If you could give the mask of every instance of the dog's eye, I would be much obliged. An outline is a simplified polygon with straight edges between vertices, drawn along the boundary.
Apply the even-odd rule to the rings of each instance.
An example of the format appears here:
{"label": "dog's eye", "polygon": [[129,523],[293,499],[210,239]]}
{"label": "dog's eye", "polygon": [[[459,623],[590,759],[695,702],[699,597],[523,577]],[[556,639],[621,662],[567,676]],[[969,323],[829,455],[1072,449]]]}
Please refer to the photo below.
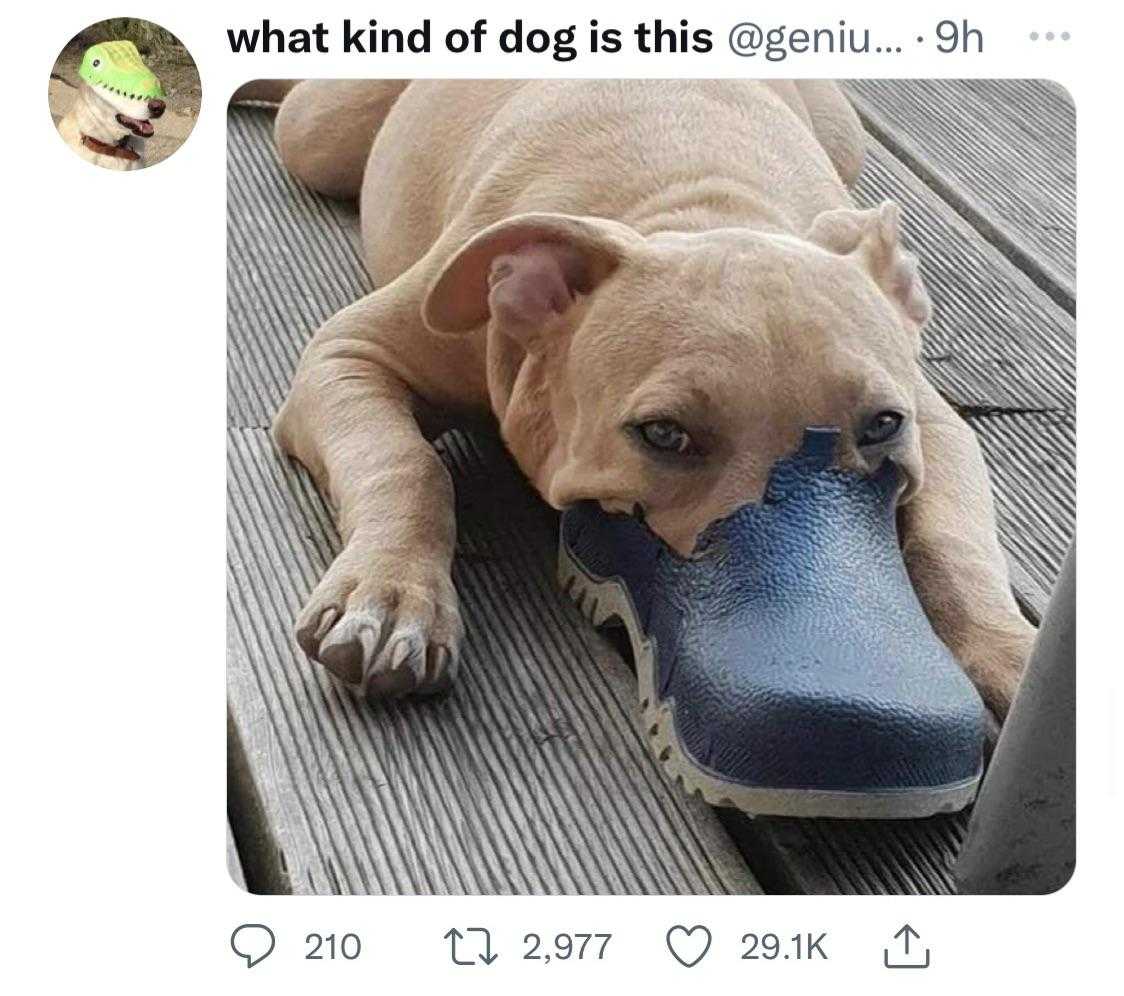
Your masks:
{"label": "dog's eye", "polygon": [[876,445],[888,442],[898,434],[904,421],[904,416],[899,412],[888,410],[877,413],[867,421],[858,440],[858,446],[863,447]]}
{"label": "dog's eye", "polygon": [[642,423],[636,426],[636,431],[645,444],[655,450],[666,453],[689,454],[693,449],[691,437],[682,426],[670,419],[659,419]]}

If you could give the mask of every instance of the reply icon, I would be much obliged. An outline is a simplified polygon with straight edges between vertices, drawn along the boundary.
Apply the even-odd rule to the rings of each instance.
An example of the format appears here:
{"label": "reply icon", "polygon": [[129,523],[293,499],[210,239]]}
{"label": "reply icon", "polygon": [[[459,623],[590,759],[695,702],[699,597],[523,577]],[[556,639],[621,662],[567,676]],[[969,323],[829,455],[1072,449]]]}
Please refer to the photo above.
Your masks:
{"label": "reply icon", "polygon": [[230,937],[230,945],[235,954],[246,960],[246,968],[252,968],[270,955],[275,948],[275,936],[272,930],[264,924],[246,923],[235,928]]}

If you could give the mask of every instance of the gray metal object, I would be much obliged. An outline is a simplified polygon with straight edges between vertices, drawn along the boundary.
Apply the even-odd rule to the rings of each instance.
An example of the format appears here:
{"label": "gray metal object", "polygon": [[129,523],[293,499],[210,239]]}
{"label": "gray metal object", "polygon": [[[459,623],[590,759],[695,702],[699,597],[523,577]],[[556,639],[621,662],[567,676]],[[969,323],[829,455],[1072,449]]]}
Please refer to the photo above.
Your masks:
{"label": "gray metal object", "polygon": [[961,894],[1046,894],[1062,888],[1073,873],[1075,857],[1075,685],[1076,595],[1075,552],[1070,550],[1038,635],[1035,649],[1004,726],[972,815],[968,833],[954,876]]}

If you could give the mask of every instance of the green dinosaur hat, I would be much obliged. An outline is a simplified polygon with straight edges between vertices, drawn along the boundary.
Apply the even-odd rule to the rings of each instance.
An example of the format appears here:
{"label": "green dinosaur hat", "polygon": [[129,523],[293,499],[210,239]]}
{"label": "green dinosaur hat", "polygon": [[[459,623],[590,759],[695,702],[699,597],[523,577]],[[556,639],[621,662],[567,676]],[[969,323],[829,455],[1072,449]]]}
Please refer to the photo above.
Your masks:
{"label": "green dinosaur hat", "polygon": [[125,40],[98,43],[86,50],[79,71],[79,76],[89,84],[99,86],[124,97],[139,100],[146,100],[164,97],[164,92],[158,79],[142,60],[139,52],[133,42]]}

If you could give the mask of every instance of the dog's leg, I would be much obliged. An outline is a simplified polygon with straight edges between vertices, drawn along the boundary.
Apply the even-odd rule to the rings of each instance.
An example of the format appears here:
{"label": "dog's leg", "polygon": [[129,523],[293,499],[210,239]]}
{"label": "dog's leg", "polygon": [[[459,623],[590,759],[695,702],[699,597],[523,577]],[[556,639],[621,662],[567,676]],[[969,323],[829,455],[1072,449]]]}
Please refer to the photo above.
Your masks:
{"label": "dog's leg", "polygon": [[378,131],[397,98],[408,85],[408,80],[306,80],[295,85],[282,102],[275,125],[275,138],[283,162],[288,170],[313,189],[330,197],[355,200],[358,196],[367,159]]}
{"label": "dog's leg", "polygon": [[827,80],[796,80],[795,84],[806,109],[814,133],[828,155],[845,185],[851,188],[857,180],[862,168],[866,147],[866,136],[858,116],[837,83]]}
{"label": "dog's leg", "polygon": [[279,105],[292,90],[302,81],[298,79],[260,79],[250,81],[244,84],[237,89],[230,99],[231,104],[254,102],[266,103]]}
{"label": "dog's leg", "polygon": [[402,290],[410,274],[338,313],[321,328],[303,354],[288,397],[275,421],[274,434],[279,446],[306,466],[335,506],[344,547],[308,600],[296,623],[296,639],[305,652],[343,680],[372,696],[440,690],[455,677],[462,626],[450,573],[455,540],[453,489],[447,469],[421,432],[415,416],[417,401],[401,365],[395,362],[393,344],[420,325],[416,295]]}
{"label": "dog's leg", "polygon": [[1021,615],[1010,589],[1006,562],[998,541],[987,471],[975,433],[926,382],[919,395],[918,417],[924,463],[924,480],[919,492],[901,508],[902,546],[908,571],[934,629],[955,654],[991,709],[1001,718],[1006,714],[1035,637],[1035,630]]}

